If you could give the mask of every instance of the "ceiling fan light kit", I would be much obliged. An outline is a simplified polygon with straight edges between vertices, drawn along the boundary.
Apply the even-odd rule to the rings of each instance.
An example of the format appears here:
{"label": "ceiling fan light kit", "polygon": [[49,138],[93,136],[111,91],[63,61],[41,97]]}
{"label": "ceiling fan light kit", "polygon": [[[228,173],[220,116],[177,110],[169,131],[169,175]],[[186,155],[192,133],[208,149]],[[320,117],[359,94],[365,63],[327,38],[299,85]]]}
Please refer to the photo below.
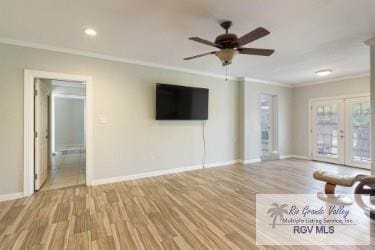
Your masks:
{"label": "ceiling fan light kit", "polygon": [[225,29],[225,33],[220,35],[216,37],[215,42],[213,42],[197,37],[191,37],[188,39],[211,46],[221,50],[217,51],[214,51],[190,57],[183,59],[185,60],[189,60],[201,57],[208,55],[215,54],[220,60],[223,66],[230,65],[235,55],[240,54],[252,55],[265,56],[269,56],[273,54],[274,50],[269,49],[247,48],[241,47],[267,35],[271,33],[264,28],[260,27],[250,32],[239,38],[235,34],[227,33],[233,22],[227,21],[220,24],[223,29]]}
{"label": "ceiling fan light kit", "polygon": [[232,49],[223,49],[214,53],[219,58],[222,63],[222,66],[226,66],[231,64],[234,57],[236,55],[239,53],[238,50]]}

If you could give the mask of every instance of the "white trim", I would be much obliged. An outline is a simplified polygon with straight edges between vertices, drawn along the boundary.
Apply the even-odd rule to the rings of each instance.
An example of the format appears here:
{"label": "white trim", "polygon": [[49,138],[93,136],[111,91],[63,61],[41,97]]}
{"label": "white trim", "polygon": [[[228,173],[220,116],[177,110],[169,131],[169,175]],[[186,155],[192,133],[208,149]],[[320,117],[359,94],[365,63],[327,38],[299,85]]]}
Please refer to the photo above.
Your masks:
{"label": "white trim", "polygon": [[293,88],[294,86],[290,84],[286,84],[277,82],[270,81],[259,79],[247,77],[241,79],[243,79],[243,81],[248,82],[252,82],[264,84],[269,85],[279,86],[282,87]]}
{"label": "white trim", "polygon": [[[170,169],[160,170],[142,173],[124,176],[105,178],[100,179],[92,180],[92,185],[99,185],[119,182],[139,179],[158,176],[164,175],[173,174],[189,171],[204,169],[204,167],[201,163],[200,165],[196,165],[185,167]],[[233,161],[218,162],[205,164],[206,169],[207,168],[217,167],[231,165],[241,162],[238,160],[231,160]]]}
{"label": "white trim", "polygon": [[283,155],[278,158],[282,159],[286,159],[293,158],[293,155]]}
{"label": "white trim", "polygon": [[[238,80],[238,77],[228,76],[218,74],[210,73],[178,67],[162,64],[154,63],[138,60],[127,58],[118,57],[97,53],[90,52],[81,50],[58,47],[52,46],[45,44],[24,41],[18,40],[2,37],[0,37],[0,43],[17,46],[39,49],[69,54],[82,56],[99,59],[110,61],[119,62],[137,65],[149,67],[175,71],[216,78],[232,80]],[[286,84],[254,78],[246,77],[246,81],[254,82],[285,87],[293,87],[293,86]]]}
{"label": "white trim", "polygon": [[292,86],[295,88],[304,87],[313,85],[317,85],[321,84],[334,82],[353,79],[359,78],[366,77],[370,75],[369,71],[368,73],[365,73],[352,75],[340,77],[332,78],[325,80],[315,81],[307,82],[299,84],[293,84]]}
{"label": "white trim", "polygon": [[[175,71],[216,78],[223,79],[234,80],[243,79],[247,82],[253,82],[265,84],[290,88],[302,87],[306,86],[319,84],[362,77],[369,76],[369,73],[352,75],[351,76],[339,77],[321,81],[313,81],[304,83],[288,84],[271,81],[260,79],[248,77],[240,77],[226,76],[218,74],[204,72],[196,70],[192,70],[188,69],[161,64],[147,62],[133,59],[117,57],[113,56],[74,49],[53,46],[45,44],[18,40],[4,37],[0,37],[0,43],[5,44],[30,48],[39,49],[68,54],[82,56],[99,59],[116,62],[119,62],[149,67]],[[367,41],[369,44],[373,41],[371,39]]]}
{"label": "white trim", "polygon": [[17,193],[5,194],[0,195],[0,202],[5,201],[17,199],[24,197],[24,194],[21,192]]}
{"label": "white trim", "polygon": [[290,155],[289,159],[290,158],[292,158],[304,160],[311,160],[311,158],[307,156],[295,155]]}
{"label": "white trim", "polygon": [[246,164],[257,163],[261,162],[261,159],[259,158],[254,158],[256,159],[245,160],[241,160],[240,163],[242,164]]}
{"label": "white trim", "polygon": [[92,106],[92,77],[88,76],[41,71],[31,70],[25,69],[24,72],[24,169],[23,192],[26,197],[34,193],[34,188],[34,79],[39,78],[54,79],[80,82],[86,85],[86,105],[87,109],[86,114],[86,158],[86,184],[90,186],[92,178],[93,136],[92,130],[93,125],[92,120],[93,111]]}
{"label": "white trim", "polygon": [[[143,61],[132,59],[118,57],[102,54],[85,51],[74,49],[65,48],[52,46],[44,44],[24,41],[0,37],[0,43],[18,46],[25,47],[40,49],[56,52],[82,56],[105,60],[110,61],[119,62],[138,65],[155,68],[159,68],[164,69],[176,71],[200,75],[223,79],[227,78],[223,75],[203,72],[195,70],[191,70],[178,67],[170,66],[162,64],[151,63]],[[236,78],[228,75],[228,80],[236,80]]]}

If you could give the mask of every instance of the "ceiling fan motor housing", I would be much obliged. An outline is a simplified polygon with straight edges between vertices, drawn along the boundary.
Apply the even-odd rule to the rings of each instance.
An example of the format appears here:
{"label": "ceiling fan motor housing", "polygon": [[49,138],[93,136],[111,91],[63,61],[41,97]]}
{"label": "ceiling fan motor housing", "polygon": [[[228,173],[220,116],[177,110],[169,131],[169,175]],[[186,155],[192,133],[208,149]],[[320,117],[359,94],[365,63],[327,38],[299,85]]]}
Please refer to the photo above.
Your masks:
{"label": "ceiling fan motor housing", "polygon": [[263,27],[259,27],[248,33],[238,38],[236,34],[230,33],[228,31],[232,24],[230,21],[225,21],[220,24],[225,31],[225,33],[220,35],[216,37],[215,42],[210,41],[199,37],[190,37],[189,39],[221,50],[217,51],[214,51],[198,55],[192,57],[184,58],[184,60],[188,60],[214,54],[219,58],[223,66],[226,66],[232,63],[234,56],[238,54],[252,55],[265,56],[269,56],[273,54],[274,50],[269,49],[249,48],[244,48],[243,46],[263,37],[271,33]]}
{"label": "ceiling fan motor housing", "polygon": [[215,43],[221,46],[225,49],[230,48],[235,48],[239,46],[238,41],[238,39],[236,35],[231,33],[227,33],[229,34],[224,34],[220,35],[215,39]]}

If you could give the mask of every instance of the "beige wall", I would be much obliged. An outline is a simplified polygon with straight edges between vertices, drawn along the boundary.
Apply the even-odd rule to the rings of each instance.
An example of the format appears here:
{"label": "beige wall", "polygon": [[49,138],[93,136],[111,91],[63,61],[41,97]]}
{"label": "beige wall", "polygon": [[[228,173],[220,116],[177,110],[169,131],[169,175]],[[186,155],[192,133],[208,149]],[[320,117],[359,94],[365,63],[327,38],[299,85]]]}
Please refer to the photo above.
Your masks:
{"label": "beige wall", "polygon": [[[230,161],[239,158],[239,115],[238,108],[239,86],[237,82],[185,73],[114,62],[35,49],[26,48],[0,44],[0,116],[2,120],[0,124],[0,172],[0,194],[22,192],[23,170],[23,69],[30,69],[75,74],[89,75],[93,77],[93,123],[94,144],[93,175],[94,179],[122,176],[151,171],[175,168],[201,164],[203,148],[202,137],[202,121],[155,121],[155,83],[167,83],[205,87],[210,89],[209,117],[206,127],[207,151],[207,163]],[[100,123],[99,115],[108,123]]]}
{"label": "beige wall", "polygon": [[292,135],[293,141],[293,154],[298,156],[309,157],[309,147],[308,143],[309,127],[308,121],[309,111],[309,100],[314,98],[339,96],[355,94],[369,93],[370,89],[370,82],[369,77],[362,77],[360,78],[350,79],[324,83],[324,84],[315,85],[293,88],[293,131]]}
{"label": "beige wall", "polygon": [[369,92],[369,77],[296,88],[288,88],[251,82],[230,81],[174,71],[113,62],[85,57],[47,51],[0,44],[0,113],[2,120],[0,124],[0,194],[8,194],[22,191],[23,173],[23,83],[24,69],[30,69],[93,76],[93,141],[94,145],[93,178],[97,179],[122,176],[152,171],[176,168],[201,164],[203,154],[202,121],[155,121],[155,83],[169,83],[210,88],[209,119],[206,124],[207,154],[207,163],[232,161],[237,159],[250,160],[258,159],[261,155],[260,126],[260,94],[278,95],[278,140],[280,156],[297,155],[306,156],[308,152],[308,100],[312,98]]}
{"label": "beige wall", "polygon": [[277,95],[278,109],[277,113],[278,119],[277,118],[278,130],[278,149],[280,156],[292,155],[291,141],[292,123],[292,88],[283,87],[250,82],[245,82],[243,85],[244,93],[243,102],[244,106],[243,110],[244,116],[244,123],[243,127],[244,139],[244,150],[243,152],[245,161],[258,160],[261,156],[261,145],[260,98],[261,94]]}

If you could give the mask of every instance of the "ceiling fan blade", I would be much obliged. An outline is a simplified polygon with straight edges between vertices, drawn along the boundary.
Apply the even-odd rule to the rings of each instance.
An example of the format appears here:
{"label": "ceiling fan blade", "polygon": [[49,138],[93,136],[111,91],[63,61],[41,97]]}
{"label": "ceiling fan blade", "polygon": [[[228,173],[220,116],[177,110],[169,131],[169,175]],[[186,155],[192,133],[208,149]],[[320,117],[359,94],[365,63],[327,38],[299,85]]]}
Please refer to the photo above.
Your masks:
{"label": "ceiling fan blade", "polygon": [[249,43],[265,36],[269,34],[270,34],[270,32],[264,28],[260,27],[246,34],[238,39],[239,47],[240,47]]}
{"label": "ceiling fan blade", "polygon": [[249,48],[238,48],[239,53],[241,54],[254,55],[265,56],[269,56],[273,54],[274,52],[275,51],[271,49],[267,49]]}
{"label": "ceiling fan blade", "polygon": [[206,53],[190,57],[184,58],[184,60],[188,60],[197,58],[202,57],[208,55],[214,54],[217,52],[209,52],[207,53]]}
{"label": "ceiling fan blade", "polygon": [[223,48],[220,45],[216,44],[213,42],[197,37],[190,37],[189,39],[197,42],[205,44],[211,46],[218,48]]}

